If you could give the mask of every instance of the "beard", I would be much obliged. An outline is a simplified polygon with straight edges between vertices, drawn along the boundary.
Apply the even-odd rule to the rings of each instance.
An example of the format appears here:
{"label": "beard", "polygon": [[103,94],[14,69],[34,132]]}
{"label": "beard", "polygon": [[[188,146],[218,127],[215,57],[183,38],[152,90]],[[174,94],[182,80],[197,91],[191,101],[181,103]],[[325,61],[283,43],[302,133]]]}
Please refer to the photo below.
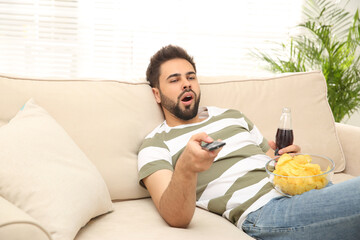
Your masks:
{"label": "beard", "polygon": [[[178,97],[177,102],[175,102],[166,96],[161,93],[161,91],[160,90],[161,105],[167,110],[175,116],[180,119],[185,121],[190,120],[197,116],[200,99],[201,93],[199,93],[199,97],[193,90],[189,89],[191,90],[186,90],[181,93]],[[181,101],[181,97],[186,93],[191,91],[194,95],[194,104],[192,104],[187,106],[186,105],[184,110],[181,109],[180,105]]]}

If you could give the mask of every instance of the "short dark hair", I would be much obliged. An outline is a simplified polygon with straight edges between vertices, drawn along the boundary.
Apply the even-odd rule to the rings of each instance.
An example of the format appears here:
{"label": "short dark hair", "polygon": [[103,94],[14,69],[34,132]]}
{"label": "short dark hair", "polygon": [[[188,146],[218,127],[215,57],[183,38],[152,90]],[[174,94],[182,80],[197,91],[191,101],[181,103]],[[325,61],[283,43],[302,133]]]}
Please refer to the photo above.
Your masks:
{"label": "short dark hair", "polygon": [[196,73],[196,67],[192,56],[191,56],[182,48],[178,46],[170,45],[167,46],[163,47],[151,57],[150,62],[147,69],[146,74],[147,81],[149,81],[151,87],[155,87],[159,88],[160,66],[165,62],[174,59],[179,58],[187,60],[193,67]]}

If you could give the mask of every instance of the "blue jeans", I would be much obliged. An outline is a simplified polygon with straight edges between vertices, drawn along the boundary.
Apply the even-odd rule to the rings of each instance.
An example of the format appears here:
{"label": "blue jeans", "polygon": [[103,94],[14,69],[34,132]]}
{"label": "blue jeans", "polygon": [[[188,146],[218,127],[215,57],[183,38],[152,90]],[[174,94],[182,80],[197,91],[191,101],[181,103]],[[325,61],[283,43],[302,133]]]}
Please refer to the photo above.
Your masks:
{"label": "blue jeans", "polygon": [[297,195],[290,198],[286,197],[279,197],[275,198],[258,210],[249,214],[242,226],[243,230],[249,235],[257,239],[274,239],[279,240],[284,239],[291,240],[302,239],[307,240],[316,239],[327,240],[331,239],[338,240],[360,240],[360,177],[355,178],[338,184],[331,185],[320,190],[312,190],[301,195]]}

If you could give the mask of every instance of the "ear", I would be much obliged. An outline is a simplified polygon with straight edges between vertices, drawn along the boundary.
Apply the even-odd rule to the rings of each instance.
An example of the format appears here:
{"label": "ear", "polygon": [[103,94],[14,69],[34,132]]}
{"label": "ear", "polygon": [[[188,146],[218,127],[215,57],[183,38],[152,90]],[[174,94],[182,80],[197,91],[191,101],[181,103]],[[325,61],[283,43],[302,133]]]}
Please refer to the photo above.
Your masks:
{"label": "ear", "polygon": [[161,103],[160,92],[158,88],[152,88],[152,91],[154,95],[156,102],[160,104]]}

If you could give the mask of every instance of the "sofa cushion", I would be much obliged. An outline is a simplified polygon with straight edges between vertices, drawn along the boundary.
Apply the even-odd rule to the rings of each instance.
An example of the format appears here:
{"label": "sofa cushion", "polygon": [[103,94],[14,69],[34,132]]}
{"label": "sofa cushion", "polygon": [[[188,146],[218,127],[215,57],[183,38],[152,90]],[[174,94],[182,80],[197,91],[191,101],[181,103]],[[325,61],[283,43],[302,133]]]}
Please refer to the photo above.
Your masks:
{"label": "sofa cushion", "polygon": [[360,142],[360,127],[350,125],[341,123],[336,123],[336,128],[338,133],[342,148],[343,148],[346,158],[346,162],[345,173],[350,174],[354,176],[359,176],[360,174],[360,152],[358,148],[358,144],[355,144]]}
{"label": "sofa cushion", "polygon": [[263,134],[269,140],[275,140],[276,131],[278,127],[281,113],[283,107],[287,107],[291,108],[292,116],[292,123],[294,134],[294,143],[301,147],[303,153],[323,155],[330,157],[336,163],[335,171],[339,172],[345,169],[345,159],[337,133],[333,116],[327,100],[327,88],[326,81],[323,75],[320,71],[312,71],[314,72],[283,74],[267,78],[262,78],[242,79],[238,77],[233,77],[201,78],[202,100],[202,105],[213,105],[221,107],[234,108],[241,111],[254,122]]}
{"label": "sofa cushion", "polygon": [[112,204],[108,190],[104,181],[96,168],[61,127],[44,109],[39,107],[31,98],[9,123],[0,128],[0,195],[35,219],[51,234],[53,239],[73,239],[79,230],[83,226],[92,218],[112,210]]}
{"label": "sofa cushion", "polygon": [[161,111],[154,99],[150,88],[147,83],[134,84],[125,82],[94,80],[33,79],[10,76],[0,76],[0,126],[8,122],[28,99],[33,97],[39,105],[45,108],[65,130],[87,156],[96,166],[107,184],[112,199],[127,199],[140,198],[149,196],[148,192],[139,186],[137,174],[137,152],[143,139],[163,118]]}
{"label": "sofa cushion", "polygon": [[75,240],[106,240],[123,239],[136,240],[151,239],[155,240],[168,239],[174,240],[193,239],[220,240],[218,239],[235,240],[248,240],[253,239],[226,219],[220,216],[202,209],[196,208],[193,219],[187,229],[170,227],[161,217],[158,213],[151,199],[143,199],[114,202],[114,212],[95,219],[91,220],[87,226],[80,230]]}
{"label": "sofa cushion", "polygon": [[18,208],[0,196],[0,211],[1,215],[0,220],[0,239],[9,240],[22,239],[51,240],[50,234],[35,220],[23,211]]}

